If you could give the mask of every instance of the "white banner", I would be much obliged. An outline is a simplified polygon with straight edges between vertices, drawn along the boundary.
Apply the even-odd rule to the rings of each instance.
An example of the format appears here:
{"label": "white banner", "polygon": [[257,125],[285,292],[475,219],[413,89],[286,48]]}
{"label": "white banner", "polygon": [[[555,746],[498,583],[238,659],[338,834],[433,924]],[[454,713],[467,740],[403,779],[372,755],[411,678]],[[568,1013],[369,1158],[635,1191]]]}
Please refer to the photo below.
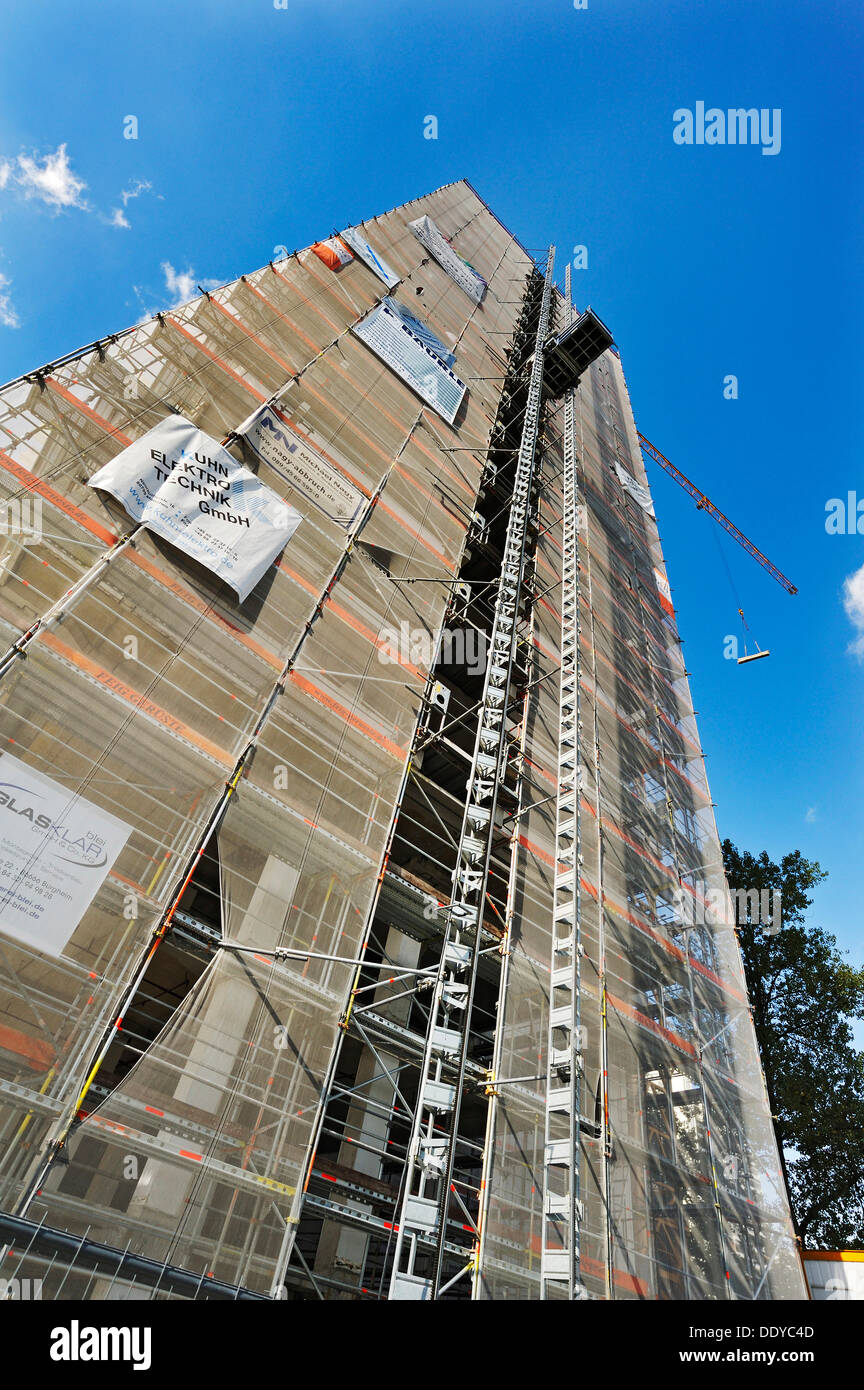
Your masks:
{"label": "white banner", "polygon": [[401,316],[389,309],[385,299],[351,330],[451,425],[468,388],[408,326]]}
{"label": "white banner", "polygon": [[430,328],[425,323],[418,319],[404,306],[395,299],[388,296],[381,301],[389,311],[396,315],[421,342],[447,367],[453,368],[455,362],[455,356]]}
{"label": "white banner", "polygon": [[364,494],[354,486],[309,443],[305,440],[270,406],[264,406],[249,419],[239,431],[259,457],[277,472],[288,484],[314,503],[334,522],[347,528],[356,520],[366,500]]}
{"label": "white banner", "polygon": [[360,259],[364,261],[387,286],[392,289],[399,283],[400,278],[374,250],[359,228],[352,227],[346,229],[339,234],[341,238]]}
{"label": "white banner", "polygon": [[655,516],[654,508],[649,489],[640,483],[616,461],[615,465],[616,473],[622,485],[645,512],[651,516]]}
{"label": "white banner", "polygon": [[214,440],[180,415],[169,416],[91,477],[90,486],[110,492],[135,519],[214,572],[237,592],[242,603],[282,550],[303,518]]}
{"label": "white banner", "polygon": [[60,956],[131,833],[131,827],[60,784],[39,774],[7,752],[0,759],[0,931],[54,957]]}
{"label": "white banner", "polygon": [[415,236],[431,253],[441,266],[475,303],[481,303],[486,287],[486,282],[455,250],[428,215],[409,223],[411,229]]}

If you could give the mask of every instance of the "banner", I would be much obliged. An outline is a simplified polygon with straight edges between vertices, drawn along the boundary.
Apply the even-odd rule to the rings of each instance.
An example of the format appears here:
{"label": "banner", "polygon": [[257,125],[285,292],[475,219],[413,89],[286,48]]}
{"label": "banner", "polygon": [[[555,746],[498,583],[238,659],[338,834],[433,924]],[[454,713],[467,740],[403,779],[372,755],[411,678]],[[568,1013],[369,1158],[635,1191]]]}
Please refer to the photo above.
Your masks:
{"label": "banner", "polygon": [[312,245],[311,249],[329,268],[335,271],[354,260],[352,254],[337,236]]}
{"label": "banner", "polygon": [[271,406],[263,406],[238,431],[258,456],[271,467],[293,488],[320,508],[330,520],[347,528],[356,520],[366,500],[364,494],[349,482],[325,457],[300,435]]}
{"label": "banner", "polygon": [[60,956],[131,833],[131,827],[63,786],[43,776],[7,752],[0,757],[0,931],[54,957]]}
{"label": "banner", "polygon": [[344,230],[340,234],[341,239],[391,290],[399,283],[401,277],[392,270],[383,259],[373,249],[360,230],[352,227]]}
{"label": "banner", "polygon": [[386,297],[381,302],[387,306],[388,310],[396,315],[401,321],[445,366],[452,367],[455,362],[455,355],[451,352],[447,348],[428,326],[414,316],[407,308],[391,297]]}
{"label": "banner", "polygon": [[618,478],[622,485],[644,511],[653,518],[655,514],[652,499],[648,488],[640,483],[616,461],[615,467]]}
{"label": "banner", "polygon": [[363,341],[415,391],[419,396],[451,425],[468,388],[406,323],[402,315],[389,307],[390,302],[386,298],[360,322],[352,327],[352,331]]}
{"label": "banner", "polygon": [[431,253],[445,271],[470,297],[477,304],[481,303],[486,287],[486,282],[455,250],[428,215],[409,223],[409,226],[416,237]]}
{"label": "banner", "polygon": [[183,417],[172,414],[89,478],[89,485],[112,494],[133,518],[215,573],[236,591],[242,603],[288,542],[302,518],[213,439]]}
{"label": "banner", "polygon": [[675,614],[671,599],[671,590],[667,580],[662,572],[659,568],[654,567],[655,582],[658,590],[658,595],[661,606],[668,615],[674,618]]}

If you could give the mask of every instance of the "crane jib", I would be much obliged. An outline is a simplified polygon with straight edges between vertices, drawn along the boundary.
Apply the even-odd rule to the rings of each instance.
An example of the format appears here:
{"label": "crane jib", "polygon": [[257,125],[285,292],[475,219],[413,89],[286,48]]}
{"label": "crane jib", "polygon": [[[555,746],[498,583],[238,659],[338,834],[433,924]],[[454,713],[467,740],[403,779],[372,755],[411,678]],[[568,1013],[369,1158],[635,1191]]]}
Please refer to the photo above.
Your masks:
{"label": "crane jib", "polygon": [[674,478],[685,491],[696,500],[698,509],[706,511],[791,595],[797,594],[798,589],[735,525],[724,513],[648,440],[639,432],[638,437],[642,451]]}

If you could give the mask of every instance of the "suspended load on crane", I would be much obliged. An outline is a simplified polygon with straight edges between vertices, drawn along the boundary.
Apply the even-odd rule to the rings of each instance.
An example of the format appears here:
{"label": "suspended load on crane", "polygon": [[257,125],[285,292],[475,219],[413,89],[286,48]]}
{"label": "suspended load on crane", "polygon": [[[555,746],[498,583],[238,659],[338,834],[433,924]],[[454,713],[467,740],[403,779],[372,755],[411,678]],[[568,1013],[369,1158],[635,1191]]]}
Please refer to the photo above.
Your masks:
{"label": "suspended load on crane", "polygon": [[757,647],[755,652],[748,654],[747,649],[746,638],[749,628],[744,617],[743,610],[739,607],[738,611],[744,631],[744,655],[736,660],[738,665],[743,664],[771,655],[769,650],[762,651],[754,640],[754,645]]}

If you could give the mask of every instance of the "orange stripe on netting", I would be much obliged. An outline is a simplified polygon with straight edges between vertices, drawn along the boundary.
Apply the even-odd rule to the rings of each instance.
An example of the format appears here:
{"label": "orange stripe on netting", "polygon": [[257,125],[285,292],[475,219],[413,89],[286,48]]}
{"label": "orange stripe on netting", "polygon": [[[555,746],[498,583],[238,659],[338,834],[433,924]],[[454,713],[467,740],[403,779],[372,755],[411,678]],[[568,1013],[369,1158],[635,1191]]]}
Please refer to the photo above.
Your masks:
{"label": "orange stripe on netting", "polygon": [[285,314],[280,311],[268,297],[247,279],[244,283],[246,288],[258,298],[281,320],[286,323],[293,332],[317,355],[326,344],[320,344],[309,338],[297,324]]}
{"label": "orange stripe on netting", "polygon": [[[650,1289],[646,1281],[637,1276],[613,1266],[611,1270],[613,1282],[617,1285],[628,1289],[636,1293],[643,1298],[650,1298]],[[582,1253],[580,1260],[580,1265],[585,1272],[599,1279],[603,1279],[605,1275],[605,1267],[601,1262]]]}
{"label": "orange stripe on netting", "polygon": [[[298,254],[297,262],[325,291],[338,300],[353,316],[358,312],[347,296],[343,295],[334,279],[328,282],[318,275],[308,260],[301,260]],[[374,298],[357,288],[361,298],[365,300],[367,307],[372,307],[375,302]],[[307,254],[316,255],[310,248],[306,248]],[[331,271],[331,275],[335,276],[335,272]]]}
{"label": "orange stripe on netting", "polygon": [[693,791],[704,798],[707,804],[708,799],[706,791],[693,781],[682,771],[666,758],[660,755],[650,742],[642,737],[617,711],[603,696],[595,681],[593,688],[583,679],[580,684],[587,694],[604,706],[633,737],[651,751],[656,761],[661,762],[680,779],[684,781]]}
{"label": "orange stripe on netting", "polygon": [[40,1073],[48,1069],[55,1060],[54,1050],[48,1043],[0,1023],[0,1047],[23,1059],[32,1070]]}
{"label": "orange stripe on netting", "polygon": [[687,957],[673,942],[661,935],[646,922],[637,917],[621,904],[604,891],[603,896],[603,904],[616,916],[622,918],[659,944],[672,957],[682,963],[686,963]]}
{"label": "orange stripe on netting", "polygon": [[0,466],[15,477],[29,492],[35,493],[55,506],[78,524],[109,546],[116,543],[118,536],[92,518],[48,484],[39,478],[28,469],[0,450]]}
{"label": "orange stripe on netting", "polygon": [[[271,263],[270,268],[278,278],[297,294],[299,298],[331,327],[338,332],[342,332],[342,327],[336,322],[329,318],[318,305],[304,295],[298,286],[293,283],[285,276]],[[299,262],[299,257],[297,262],[304,268],[303,263]]]}
{"label": "orange stripe on netting", "polygon": [[601,824],[614,835],[625,843],[636,853],[641,857],[645,859],[666,876],[677,880],[677,874],[673,868],[664,864],[647,850],[640,846],[608,817],[601,817]]}
{"label": "orange stripe on netting", "polygon": [[749,1002],[743,994],[727,982],[725,982],[714,972],[690,955],[688,958],[689,964],[701,974],[710,980],[725,992],[730,994],[744,1003]]}
{"label": "orange stripe on netting", "polygon": [[164,727],[207,754],[226,767],[233,768],[236,760],[225,750],[220,748],[207,738],[177,719],[141,693],[123,682],[89,658],[49,632],[44,632],[38,640],[50,650],[91,677],[103,688],[117,695]]}
{"label": "orange stripe on netting", "polygon": [[543,607],[555,618],[556,622],[560,624],[561,620],[561,613],[555,608],[544,598],[540,598],[535,601]]}
{"label": "orange stripe on netting", "polygon": [[532,638],[532,645],[534,646],[546,656],[552,660],[557,662],[560,654],[555,652],[540,641],[536,633]]}
{"label": "orange stripe on netting", "polygon": [[310,681],[304,676],[292,671],[289,675],[289,680],[301,690],[393,756],[400,760],[404,759],[408,751],[407,747],[402,747],[388,738]]}
{"label": "orange stripe on netting", "polygon": [[109,871],[109,877],[139,892],[144,896],[149,896],[143,885],[113,869]]}
{"label": "orange stripe on netting", "polygon": [[261,403],[266,403],[268,399],[236,372],[225,362],[170,315],[166,315],[163,321],[171,326],[213,362],[230,376],[250,394]]}
{"label": "orange stripe on netting", "polygon": [[73,405],[85,416],[127,446],[133,442],[125,433],[113,425],[76,396],[58,381],[49,376],[45,378],[46,385],[52,390]]}
{"label": "orange stripe on netting", "polygon": [[[580,640],[583,647],[597,656],[606,664],[616,677],[642,698],[645,693],[625,677],[608,655],[598,647],[594,647],[588,637],[583,635]],[[696,755],[701,757],[701,750],[658,705],[656,709],[659,716],[680,739],[694,748]],[[674,697],[676,692],[664,680]],[[637,655],[628,647],[627,652]],[[603,627],[607,626],[598,619]]]}
{"label": "orange stripe on netting", "polygon": [[[675,695],[674,687],[663,673],[632,647],[628,647],[627,652],[643,664]],[[624,614],[626,618],[636,626],[636,618],[616,600],[609,589],[599,580],[591,580],[592,585],[596,585],[607,596],[608,600]],[[596,608],[589,605],[586,597],[585,601],[592,616],[592,622],[601,626],[617,641],[621,641],[621,634],[607,624],[599,615]],[[579,568],[580,572],[587,573],[585,567],[580,564]],[[685,674],[683,669],[681,675]]]}
{"label": "orange stripe on netting", "polygon": [[376,502],[377,506],[401,526],[431,554],[441,561],[449,572],[455,573],[456,563],[449,561],[445,555],[423,537],[421,533],[412,527],[379,497]]}
{"label": "orange stripe on netting", "polygon": [[[368,404],[401,431],[405,428],[404,422],[393,415],[377,400],[370,395],[364,393],[348,372],[334,362],[328,360],[328,366],[335,374],[344,378],[354,390],[361,394],[363,402]],[[451,471],[436,453],[429,449],[415,436],[410,441],[419,451],[428,457],[439,471],[449,478],[470,497],[474,497],[474,492],[459,475]],[[392,455],[379,445],[352,418],[346,418],[343,423],[351,428],[372,450],[389,463],[393,462]],[[308,381],[304,381],[305,389],[326,407],[333,411],[333,403],[315,389]],[[401,381],[399,377],[394,377],[394,381]],[[410,388],[405,385],[405,390],[410,392]]]}
{"label": "orange stripe on netting", "polygon": [[693,957],[687,955],[672,942],[658,933],[650,925],[634,915],[604,891],[603,898],[604,905],[615,915],[625,920],[659,944],[668,954],[681,963],[686,963],[710,980],[724,992],[745,1003],[745,997],[732,985],[724,981],[717,975]]}
{"label": "orange stripe on netting", "polygon": [[[425,673],[409,661],[405,660],[396,649],[358,619],[352,616],[344,606],[328,596],[327,607],[343,622],[364,637],[383,653],[387,653],[391,660],[421,680],[425,680]],[[317,592],[314,586],[280,560],[277,565],[279,569],[311,595],[315,596]]]}
{"label": "orange stripe on netting", "polygon": [[[610,819],[606,817],[601,817],[601,824],[624,842],[638,854],[647,860],[668,877],[678,882],[678,875],[672,867],[665,865],[647,850],[641,847]],[[681,882],[680,887],[691,894],[694,899],[707,906],[707,900],[687,883]]]}
{"label": "orange stripe on netting", "polygon": [[690,1056],[697,1057],[696,1049],[686,1039],[657,1023],[624,1001],[619,999],[607,992],[606,997],[615,1010],[626,1017],[630,1018],[641,1026],[653,1032]]}
{"label": "orange stripe on netting", "polygon": [[225,631],[234,639],[261,658],[274,669],[281,670],[284,663],[278,656],[260,643],[255,638],[244,632],[214,610],[212,606],[137,551],[126,551],[127,559],[161,585],[165,587],[183,602],[207,618]]}
{"label": "orange stripe on netting", "polygon": [[292,376],[297,369],[264,343],[240,318],[214,297],[209,302],[226,317],[240,328],[243,333],[280,366]]}
{"label": "orange stripe on netting", "polygon": [[[556,866],[556,861],[553,857],[524,835],[518,835],[518,843],[527,850],[549,866],[555,868]],[[561,865],[562,869],[567,866]]]}

